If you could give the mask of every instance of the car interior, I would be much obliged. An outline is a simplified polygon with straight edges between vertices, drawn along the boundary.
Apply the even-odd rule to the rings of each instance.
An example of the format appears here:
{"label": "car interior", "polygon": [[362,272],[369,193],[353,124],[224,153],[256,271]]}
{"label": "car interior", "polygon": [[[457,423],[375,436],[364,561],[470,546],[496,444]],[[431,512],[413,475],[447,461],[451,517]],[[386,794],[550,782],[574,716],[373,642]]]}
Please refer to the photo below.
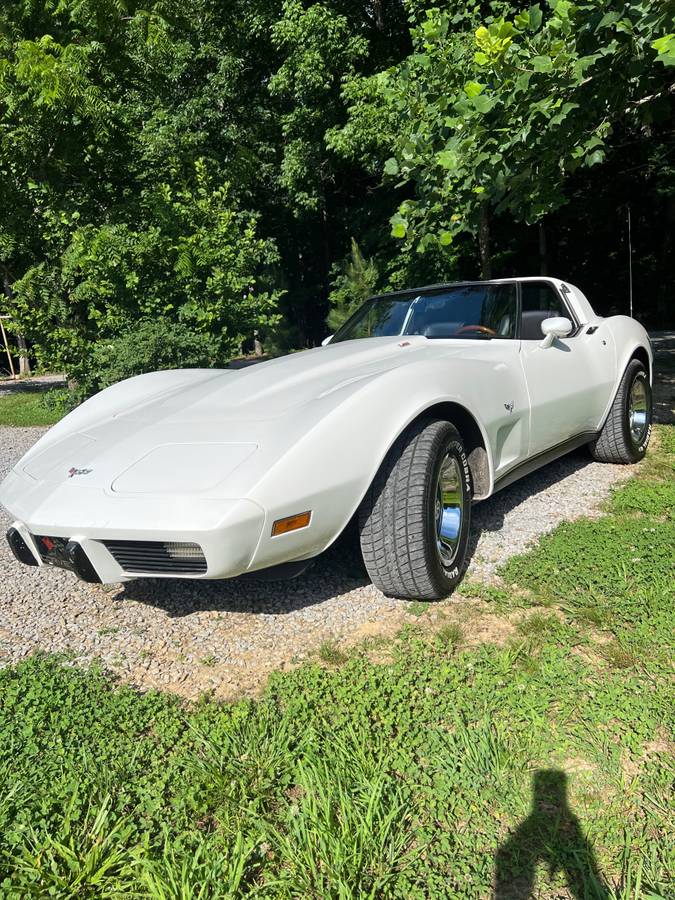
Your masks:
{"label": "car interior", "polygon": [[560,299],[550,284],[543,282],[521,282],[521,340],[541,340],[542,336],[541,323],[548,318],[568,315],[567,311],[563,309]]}

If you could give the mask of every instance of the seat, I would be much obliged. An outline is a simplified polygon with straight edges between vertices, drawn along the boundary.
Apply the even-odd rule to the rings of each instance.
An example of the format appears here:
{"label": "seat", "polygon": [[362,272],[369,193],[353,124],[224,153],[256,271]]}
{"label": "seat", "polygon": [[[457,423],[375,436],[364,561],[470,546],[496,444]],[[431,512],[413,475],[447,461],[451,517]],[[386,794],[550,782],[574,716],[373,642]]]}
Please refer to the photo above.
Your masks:
{"label": "seat", "polygon": [[521,319],[521,340],[539,340],[543,338],[543,334],[541,328],[543,321],[557,314],[548,310],[533,310],[531,311],[523,311]]}

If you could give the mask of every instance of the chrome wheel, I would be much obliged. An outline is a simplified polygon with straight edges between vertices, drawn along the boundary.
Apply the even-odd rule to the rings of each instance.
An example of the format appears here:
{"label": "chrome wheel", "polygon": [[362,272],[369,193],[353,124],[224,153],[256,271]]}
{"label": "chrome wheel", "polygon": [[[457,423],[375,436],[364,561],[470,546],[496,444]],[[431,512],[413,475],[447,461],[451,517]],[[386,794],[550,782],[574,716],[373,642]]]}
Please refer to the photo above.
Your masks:
{"label": "chrome wheel", "polygon": [[628,408],[629,427],[632,439],[637,444],[641,443],[646,433],[648,425],[648,400],[647,389],[643,378],[637,377],[633,382],[630,390]]}
{"label": "chrome wheel", "polygon": [[448,453],[444,457],[439,470],[435,494],[435,513],[437,544],[438,550],[443,566],[447,568],[452,566],[456,557],[461,536],[464,508],[462,484],[462,475],[458,461],[455,456]]}

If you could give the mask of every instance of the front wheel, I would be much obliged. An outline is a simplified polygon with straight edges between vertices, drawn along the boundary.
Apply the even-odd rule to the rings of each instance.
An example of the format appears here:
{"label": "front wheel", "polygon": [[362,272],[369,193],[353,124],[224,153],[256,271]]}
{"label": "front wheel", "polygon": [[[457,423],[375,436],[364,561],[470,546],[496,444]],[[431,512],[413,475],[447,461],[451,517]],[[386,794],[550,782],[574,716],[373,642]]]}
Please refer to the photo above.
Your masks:
{"label": "front wheel", "polygon": [[648,445],[651,432],[652,406],[651,389],[647,372],[642,362],[633,358],[629,363],[624,373],[615,398],[605,423],[598,437],[590,446],[591,452],[595,459],[599,461],[622,464],[636,463],[644,457]]}
{"label": "front wheel", "polygon": [[359,520],[361,547],[367,571],[374,584],[387,595],[410,599],[437,600],[450,594],[462,577],[466,561],[471,509],[471,481],[468,463],[460,435],[451,423],[441,420],[428,420],[415,423],[401,435],[390,450],[360,507]]}

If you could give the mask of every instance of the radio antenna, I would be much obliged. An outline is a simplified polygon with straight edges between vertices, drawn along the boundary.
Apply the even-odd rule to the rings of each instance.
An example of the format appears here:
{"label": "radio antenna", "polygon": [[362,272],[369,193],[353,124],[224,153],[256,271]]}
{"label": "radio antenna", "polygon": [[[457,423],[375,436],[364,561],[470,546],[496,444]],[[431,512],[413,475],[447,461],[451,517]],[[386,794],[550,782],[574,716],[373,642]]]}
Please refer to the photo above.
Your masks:
{"label": "radio antenna", "polygon": [[631,209],[628,203],[627,208],[628,240],[628,254],[629,276],[629,313],[632,318],[633,316],[633,285],[632,262],[632,248],[631,225]]}

